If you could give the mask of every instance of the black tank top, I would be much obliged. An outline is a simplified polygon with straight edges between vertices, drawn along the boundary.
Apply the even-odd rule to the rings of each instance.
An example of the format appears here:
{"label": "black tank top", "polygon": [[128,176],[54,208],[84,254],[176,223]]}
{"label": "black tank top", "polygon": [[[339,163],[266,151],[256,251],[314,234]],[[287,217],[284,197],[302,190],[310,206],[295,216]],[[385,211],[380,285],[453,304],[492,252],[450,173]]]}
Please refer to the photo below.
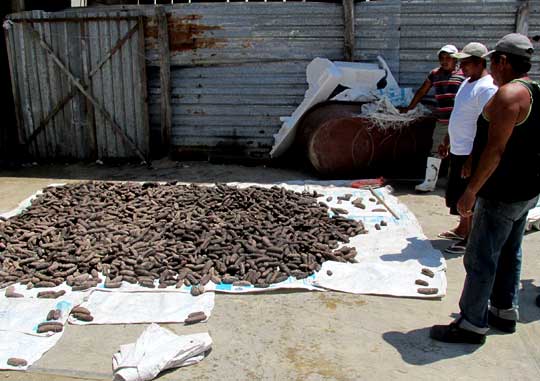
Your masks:
{"label": "black tank top", "polygon": [[[529,200],[537,196],[540,192],[540,84],[532,81],[516,80],[512,82],[518,82],[527,88],[531,95],[531,105],[529,114],[524,121],[514,127],[512,134],[507,144],[499,165],[481,189],[477,195],[486,199],[510,203]],[[472,152],[473,158],[473,168],[477,167],[482,152],[488,139],[489,122],[482,113],[477,122],[477,131]]]}

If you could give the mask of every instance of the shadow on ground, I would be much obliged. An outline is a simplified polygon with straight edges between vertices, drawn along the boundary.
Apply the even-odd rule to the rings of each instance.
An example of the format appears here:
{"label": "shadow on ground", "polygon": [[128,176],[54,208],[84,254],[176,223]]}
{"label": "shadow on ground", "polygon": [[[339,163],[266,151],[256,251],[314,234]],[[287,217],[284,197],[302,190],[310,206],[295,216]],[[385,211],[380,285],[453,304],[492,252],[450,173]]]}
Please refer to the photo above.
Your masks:
{"label": "shadow on ground", "polygon": [[429,333],[430,327],[410,331],[406,333],[394,331],[387,332],[383,334],[383,339],[395,348],[400,354],[403,360],[409,364],[416,365],[424,365],[434,363],[443,360],[468,355],[476,351],[479,347],[478,345],[460,344],[448,344],[435,341],[429,338]]}

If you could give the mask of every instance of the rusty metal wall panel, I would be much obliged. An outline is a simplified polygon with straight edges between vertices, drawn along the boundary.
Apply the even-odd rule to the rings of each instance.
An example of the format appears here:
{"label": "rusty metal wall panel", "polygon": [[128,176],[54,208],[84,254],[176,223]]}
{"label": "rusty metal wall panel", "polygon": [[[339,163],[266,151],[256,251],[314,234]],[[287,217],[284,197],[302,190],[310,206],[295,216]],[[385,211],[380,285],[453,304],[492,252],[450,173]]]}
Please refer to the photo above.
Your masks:
{"label": "rusty metal wall panel", "polygon": [[[13,74],[21,124],[20,133],[22,141],[26,141],[47,117],[58,103],[74,90],[73,84],[32,35],[31,26],[38,33],[75,77],[84,82],[87,76],[129,30],[139,24],[138,11],[129,12],[92,10],[49,13],[40,11],[24,12],[10,16],[12,22],[7,32],[11,59],[15,69]],[[87,90],[109,113],[121,128],[144,154],[149,153],[146,85],[144,55],[144,33],[134,33],[112,56],[94,76]],[[135,157],[135,153],[114,130],[111,125],[81,92],[77,91],[61,110],[56,114],[28,146],[29,153],[35,158],[71,158],[78,159]]]}
{"label": "rusty metal wall panel", "polygon": [[[256,157],[267,156],[273,143],[273,136],[281,126],[280,116],[289,116],[301,102],[307,87],[305,70],[308,63],[317,56],[338,60],[343,58],[343,26],[341,5],[318,3],[215,3],[177,5],[167,8],[171,46],[172,128],[172,144],[176,149],[218,151],[237,156]],[[156,140],[160,137],[160,96],[159,69],[151,68],[149,84],[149,109],[152,133]],[[151,67],[158,64],[156,24],[154,18],[148,18],[146,27],[147,59]]]}
{"label": "rusty metal wall panel", "polygon": [[[210,65],[281,60],[309,60],[317,56],[325,56],[331,59],[342,59],[343,32],[342,9],[340,4],[291,2],[283,3],[248,3],[205,3],[179,4],[166,8],[169,15],[169,27],[171,46],[171,64],[192,66],[206,64]],[[147,46],[147,57],[150,63],[155,65],[159,63],[157,44],[157,27],[154,19],[149,19],[146,30]]]}
{"label": "rusty metal wall panel", "polygon": [[515,31],[515,17],[518,1],[473,1],[465,0],[443,1],[415,1],[402,1],[401,10],[400,66],[399,76],[401,85],[416,88],[424,81],[429,71],[438,66],[437,52],[440,47],[446,44],[455,44],[459,49],[469,42],[476,41],[483,43],[489,48],[493,47],[498,39],[504,35]]}

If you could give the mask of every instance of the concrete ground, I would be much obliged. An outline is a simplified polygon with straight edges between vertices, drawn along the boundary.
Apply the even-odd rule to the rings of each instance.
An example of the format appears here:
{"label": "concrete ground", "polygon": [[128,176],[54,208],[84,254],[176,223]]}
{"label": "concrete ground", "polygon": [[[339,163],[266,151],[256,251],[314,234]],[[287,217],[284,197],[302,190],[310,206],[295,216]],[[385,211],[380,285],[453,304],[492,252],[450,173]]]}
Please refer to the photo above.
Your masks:
{"label": "concrete ground", "polygon": [[[215,308],[208,323],[188,327],[178,324],[164,325],[179,334],[208,330],[214,341],[213,352],[198,365],[180,369],[161,375],[160,380],[194,379],[199,380],[312,380],[404,379],[427,380],[505,379],[540,380],[540,309],[534,303],[540,287],[540,231],[525,236],[521,297],[521,317],[517,332],[510,336],[491,331],[484,346],[442,344],[428,339],[430,325],[448,323],[458,311],[457,305],[463,283],[464,273],[461,256],[446,255],[448,284],[447,296],[440,300],[422,300],[329,292],[278,292],[260,295],[231,295],[217,294]],[[22,200],[44,186],[54,182],[95,179],[112,180],[153,180],[172,179],[189,182],[220,182],[231,181],[270,182],[310,178],[311,174],[272,168],[211,165],[207,163],[176,163],[165,160],[154,164],[154,169],[126,165],[112,168],[94,165],[39,166],[12,171],[0,171],[0,211],[12,210]],[[0,372],[0,379],[19,380],[111,380],[111,357],[120,345],[135,341],[147,325],[108,325],[104,326],[67,326],[64,335],[57,344],[26,372]],[[413,194],[411,184],[395,185],[397,197],[414,212],[434,247],[443,249],[451,242],[436,238],[438,233],[454,226],[456,219],[449,216],[445,207],[442,190],[426,195]]]}

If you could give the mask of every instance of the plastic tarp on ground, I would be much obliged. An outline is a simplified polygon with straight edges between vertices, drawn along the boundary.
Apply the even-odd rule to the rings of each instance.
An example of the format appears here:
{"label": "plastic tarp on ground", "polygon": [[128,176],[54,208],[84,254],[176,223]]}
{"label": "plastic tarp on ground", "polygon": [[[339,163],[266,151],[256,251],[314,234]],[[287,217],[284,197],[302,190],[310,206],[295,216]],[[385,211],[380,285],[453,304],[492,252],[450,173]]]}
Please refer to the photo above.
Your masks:
{"label": "plastic tarp on ground", "polygon": [[[21,298],[6,298],[3,291],[0,295],[0,369],[25,370],[58,342],[64,332],[50,333],[36,333],[39,324],[47,321],[47,314],[52,309],[57,309],[61,311],[59,322],[65,325],[69,312],[74,306],[82,301],[84,294],[79,292],[69,293],[57,299],[38,299],[29,297]],[[7,364],[8,359],[12,357],[26,359],[27,365],[19,367],[12,366]]]}
{"label": "plastic tarp on ground", "polygon": [[96,289],[81,305],[89,310],[94,318],[91,322],[80,321],[70,316],[69,323],[78,325],[105,324],[155,323],[181,323],[185,321],[189,314],[202,311],[209,318],[214,306],[214,292],[208,292],[196,297],[187,293],[177,292],[105,292]]}
{"label": "plastic tarp on ground", "polygon": [[[349,188],[350,181],[310,182],[297,181],[278,185],[287,189],[299,192],[314,190],[323,195],[317,200],[325,202],[331,207],[338,207],[349,210],[347,217],[363,222],[370,233],[353,237],[347,245],[357,248],[356,264],[349,263],[345,264],[329,261],[324,263],[324,267],[318,272],[300,281],[292,277],[280,283],[272,285],[268,288],[257,288],[250,286],[236,286],[229,284],[207,284],[205,290],[229,293],[268,292],[277,289],[301,289],[322,291],[328,289],[354,293],[364,293],[425,298],[444,296],[446,291],[445,261],[440,252],[433,248],[423,233],[419,224],[412,212],[392,195],[389,188],[379,188],[375,190],[379,195],[400,218],[395,218],[379,204],[369,200],[374,198],[370,190]],[[437,293],[430,295],[419,294],[415,279],[427,280],[430,288],[437,288]],[[123,282],[122,287],[114,291],[149,292],[158,291]],[[14,211],[4,214],[4,218],[16,215],[30,205],[32,199],[40,192],[26,200]],[[190,287],[183,286],[179,289],[171,286],[158,290],[163,293],[170,292],[190,292]],[[254,186],[270,187],[276,184],[230,183],[231,186],[243,187]],[[366,209],[355,208],[350,202],[360,196],[366,204]],[[435,275],[432,279],[421,274],[422,268],[429,268]],[[351,201],[341,201],[339,205],[337,196],[352,194]],[[387,225],[379,230],[374,229],[383,219]],[[329,196],[334,199],[330,202],[326,201]],[[96,287],[103,290],[103,283]],[[327,273],[328,269],[333,273],[330,277]]]}
{"label": "plastic tarp on ground", "polygon": [[[300,281],[290,278],[281,284],[272,285],[276,288],[300,288],[309,289],[313,287],[362,294],[372,294],[424,298],[441,297],[445,295],[447,286],[445,261],[439,250],[434,249],[422,230],[413,213],[393,196],[390,188],[379,188],[373,190],[392,210],[399,218],[394,217],[383,205],[377,204],[377,200],[369,190],[346,187],[352,181],[334,181],[332,182],[292,182],[279,185],[288,189],[299,192],[303,191],[316,192],[323,195],[317,200],[324,202],[330,207],[338,207],[349,212],[346,217],[363,222],[369,232],[351,238],[349,243],[342,245],[356,248],[358,254],[355,259],[359,263],[342,263],[331,261],[325,262],[320,271],[309,277]],[[261,288],[219,285],[214,288],[221,292],[260,292]],[[418,278],[428,282],[430,288],[436,288],[437,292],[430,295],[418,294],[418,286],[415,282]],[[367,208],[361,209],[356,207],[350,202],[361,197]],[[423,267],[431,270],[434,274],[433,278],[422,274]],[[350,201],[339,201],[337,197],[351,194]],[[233,185],[243,187],[257,184],[234,183]],[[385,221],[387,226],[381,227],[381,221]],[[375,229],[375,225],[379,225],[380,230]],[[328,197],[332,197],[332,201],[327,201]],[[332,275],[328,275],[328,269]]]}
{"label": "plastic tarp on ground", "polygon": [[[369,190],[354,189],[347,186],[351,182],[314,183],[295,182],[279,185],[293,191],[316,191],[323,195],[318,199],[331,206],[349,210],[347,217],[363,222],[370,233],[353,237],[347,245],[357,248],[357,263],[325,262],[320,271],[305,279],[299,280],[291,278],[265,289],[209,283],[205,290],[230,293],[267,292],[282,288],[293,288],[324,291],[328,289],[354,293],[364,293],[425,298],[444,296],[446,289],[445,262],[439,251],[433,249],[411,211],[393,196],[387,187],[374,190],[399,217],[396,218],[377,202]],[[65,284],[53,289],[65,289],[66,293],[61,299],[51,300],[34,298],[38,290],[26,290],[25,285],[16,285],[16,292],[24,294],[25,298],[11,299],[4,298],[4,290],[0,291],[0,324],[5,330],[0,330],[0,369],[12,369],[23,370],[36,361],[60,339],[62,332],[48,336],[37,336],[36,326],[45,319],[49,310],[55,308],[69,312],[73,306],[81,303],[94,314],[95,324],[154,322],[182,322],[190,312],[203,311],[209,317],[214,304],[214,292],[206,293],[198,297],[193,297],[188,293],[190,287],[157,289],[149,289],[127,284],[120,289],[104,290],[102,284],[95,289],[84,292],[71,292]],[[429,283],[429,287],[438,289],[434,295],[423,295],[417,292],[416,279],[423,279]],[[365,210],[357,208],[348,201],[338,202],[337,196],[352,194],[351,200],[362,197],[366,206]],[[16,210],[0,215],[5,218],[20,214],[41,191],[20,204]],[[16,368],[5,364],[9,357],[23,358],[29,362],[27,366]],[[428,268],[435,274],[432,278],[421,274],[422,268]],[[240,187],[255,186],[274,186],[242,183],[229,184]],[[374,226],[384,220],[387,224],[378,231]],[[133,311],[147,310],[147,312],[133,315]],[[77,325],[86,323],[69,320]],[[67,317],[67,313],[62,318],[63,323]],[[329,203],[327,197],[333,197]]]}

